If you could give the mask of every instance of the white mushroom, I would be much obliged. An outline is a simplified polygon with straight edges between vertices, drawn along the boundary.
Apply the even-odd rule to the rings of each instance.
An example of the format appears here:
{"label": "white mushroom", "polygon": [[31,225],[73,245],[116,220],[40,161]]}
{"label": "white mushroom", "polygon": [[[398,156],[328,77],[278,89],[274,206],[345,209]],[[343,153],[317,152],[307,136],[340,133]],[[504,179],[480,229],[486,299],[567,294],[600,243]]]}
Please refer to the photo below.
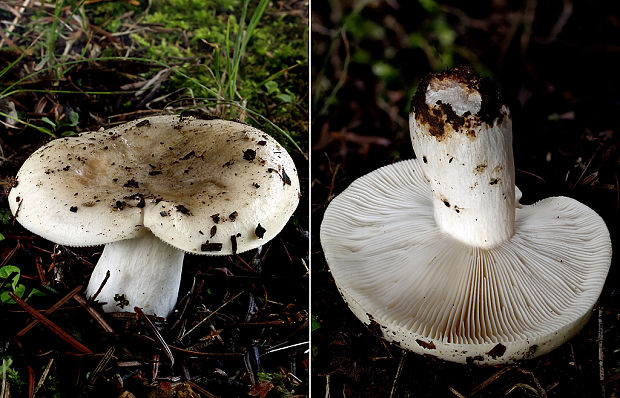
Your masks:
{"label": "white mushroom", "polygon": [[226,255],[244,252],[264,244],[280,232],[297,206],[300,192],[296,169],[288,153],[270,136],[248,125],[224,120],[200,120],[175,116],[154,116],[125,124],[105,131],[84,133],[76,137],[57,139],[34,152],[21,167],[9,196],[11,210],[21,224],[34,233],[59,244],[71,246],[106,245],[91,277],[87,292],[91,296],[98,290],[108,270],[111,275],[98,296],[106,311],[131,311],[137,305],[146,313],[167,316],[176,304],[184,254]]}
{"label": "white mushroom", "polygon": [[611,261],[611,242],[605,223],[593,210],[568,197],[548,198],[530,206],[521,206],[518,202],[522,193],[515,189],[510,115],[499,99],[496,90],[467,69],[456,69],[429,77],[422,82],[413,101],[410,123],[412,140],[417,158],[384,167],[358,179],[330,203],[321,226],[321,244],[338,289],[356,316],[366,324],[378,322],[385,338],[412,351],[462,363],[505,363],[546,353],[574,336],[588,319],[602,289]]}

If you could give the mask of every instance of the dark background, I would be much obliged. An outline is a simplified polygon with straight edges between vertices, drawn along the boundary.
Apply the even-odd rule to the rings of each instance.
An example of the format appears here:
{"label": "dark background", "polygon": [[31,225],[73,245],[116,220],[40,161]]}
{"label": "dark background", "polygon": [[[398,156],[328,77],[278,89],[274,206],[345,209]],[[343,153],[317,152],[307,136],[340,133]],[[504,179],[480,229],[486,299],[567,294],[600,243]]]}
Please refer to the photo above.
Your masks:
{"label": "dark background", "polygon": [[588,324],[575,338],[549,354],[508,367],[483,367],[458,365],[401,351],[397,346],[388,345],[356,319],[339,296],[324,259],[319,240],[319,228],[327,203],[357,178],[384,165],[415,156],[410,143],[407,121],[410,101],[419,81],[428,73],[466,64],[496,82],[512,112],[516,177],[516,183],[523,192],[522,204],[530,204],[549,196],[570,196],[593,208],[604,219],[610,231],[615,253],[618,249],[619,180],[620,104],[620,6],[614,1],[520,1],[440,2],[421,1],[313,1],[312,6],[312,231],[313,395],[324,396],[327,384],[332,394],[358,397],[391,396],[439,397],[482,396],[616,397],[620,395],[619,285],[616,254],[598,306]]}

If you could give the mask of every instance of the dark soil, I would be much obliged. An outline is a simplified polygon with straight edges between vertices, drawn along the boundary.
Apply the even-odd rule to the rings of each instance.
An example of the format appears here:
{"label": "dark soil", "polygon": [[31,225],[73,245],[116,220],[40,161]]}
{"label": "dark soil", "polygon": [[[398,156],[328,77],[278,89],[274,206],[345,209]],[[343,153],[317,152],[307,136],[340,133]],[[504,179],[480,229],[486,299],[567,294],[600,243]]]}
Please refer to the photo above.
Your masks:
{"label": "dark soil", "polygon": [[[410,143],[407,122],[410,100],[418,83],[430,72],[438,72],[457,65],[468,65],[495,81],[512,111],[517,186],[523,191],[522,203],[529,204],[550,196],[568,196],[583,202],[603,217],[611,233],[614,251],[618,252],[618,216],[620,212],[619,172],[620,124],[619,120],[620,8],[613,2],[591,1],[538,2],[533,1],[447,2],[433,6],[434,2],[371,2],[357,13],[351,3],[313,2],[313,63],[312,68],[314,103],[312,126],[312,313],[321,326],[312,333],[313,357],[313,394],[324,397],[327,384],[332,395],[358,397],[400,396],[431,397],[480,396],[617,397],[620,393],[620,336],[617,329],[620,316],[620,284],[615,254],[607,282],[589,323],[575,338],[547,355],[511,366],[485,367],[455,364],[402,351],[398,346],[387,344],[352,315],[338,294],[321,251],[318,232],[324,210],[331,199],[359,177],[384,165],[415,156]],[[598,340],[599,326],[602,330],[603,341]],[[445,31],[454,33],[453,42]]]}

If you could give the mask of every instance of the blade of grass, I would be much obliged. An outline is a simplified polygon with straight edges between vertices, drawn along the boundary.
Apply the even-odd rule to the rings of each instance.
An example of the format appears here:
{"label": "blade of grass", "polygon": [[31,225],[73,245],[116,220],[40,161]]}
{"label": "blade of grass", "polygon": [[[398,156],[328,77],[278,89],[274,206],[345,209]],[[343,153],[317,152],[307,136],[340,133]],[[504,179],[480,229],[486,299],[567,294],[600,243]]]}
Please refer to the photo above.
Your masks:
{"label": "blade of grass", "polygon": [[0,116],[2,116],[6,118],[8,118],[14,121],[35,129],[54,138],[57,138],[49,129],[42,127],[37,126],[32,124],[28,122],[23,121],[20,119],[8,114],[1,112],[0,111]]}
{"label": "blade of grass", "polygon": [[[258,112],[244,106],[235,101],[218,99],[200,98],[200,100],[204,102],[208,102],[225,103],[247,112],[265,122],[281,134],[290,141],[297,150],[303,155],[306,160],[308,160],[308,156],[290,134],[267,118]],[[197,106],[185,108],[183,111],[187,111],[199,107]],[[193,98],[198,100],[199,98]]]}
{"label": "blade of grass", "polygon": [[[234,101],[225,99],[218,93],[201,83],[196,79],[161,61],[151,59],[136,57],[101,57],[97,58],[91,58],[69,61],[58,64],[58,66],[66,66],[89,62],[118,61],[129,61],[149,63],[155,64],[168,69],[172,72],[191,81],[195,84],[214,96],[215,100],[205,99],[209,101],[216,101],[220,103],[227,103],[260,118],[288,139],[301,154],[307,159],[309,158],[303,151],[297,142],[284,130],[259,113],[240,104]],[[38,71],[28,74],[10,85],[0,92],[0,99],[8,96],[12,93],[17,92],[17,90],[9,91],[13,88],[33,77],[52,69],[52,67],[47,67]],[[36,129],[46,134],[52,133],[42,128],[20,120],[19,122]],[[27,92],[33,90],[23,89],[18,92]],[[95,94],[105,94],[105,92],[89,92]],[[0,116],[9,116],[0,112]]]}
{"label": "blade of grass", "polygon": [[235,40],[235,43],[233,53],[233,60],[231,68],[231,72],[229,78],[228,84],[229,94],[228,98],[234,101],[234,96],[236,89],[236,83],[239,65],[242,54],[241,53],[241,48],[244,34],[245,22],[249,0],[245,0],[243,5],[242,14],[238,23],[238,28]]}
{"label": "blade of grass", "polygon": [[[81,63],[92,62],[115,61],[133,61],[137,62],[150,63],[169,69],[174,73],[189,80],[217,98],[224,98],[212,89],[199,82],[198,80],[178,70],[174,67],[160,61],[151,59],[136,57],[99,57],[97,58],[88,58],[63,62],[58,64],[57,67],[62,67]],[[14,87],[40,74],[55,69],[49,66],[29,74],[12,83],[0,92],[0,98],[7,97],[6,93]]]}

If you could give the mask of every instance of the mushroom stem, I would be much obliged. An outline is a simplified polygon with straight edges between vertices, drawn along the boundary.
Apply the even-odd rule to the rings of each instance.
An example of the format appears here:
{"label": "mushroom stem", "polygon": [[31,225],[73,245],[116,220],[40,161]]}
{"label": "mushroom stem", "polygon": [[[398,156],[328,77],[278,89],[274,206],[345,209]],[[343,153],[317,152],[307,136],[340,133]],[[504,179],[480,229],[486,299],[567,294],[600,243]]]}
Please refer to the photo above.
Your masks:
{"label": "mushroom stem", "polygon": [[468,71],[456,69],[433,77],[423,82],[413,100],[410,118],[411,139],[417,157],[430,184],[433,195],[434,217],[441,230],[458,240],[472,246],[483,248],[491,248],[509,239],[514,233],[515,205],[514,163],[512,149],[512,132],[511,119],[507,108],[499,100],[497,92]]}
{"label": "mushroom stem", "polygon": [[98,301],[104,303],[103,308],[105,312],[132,312],[135,306],[140,307],[146,314],[167,317],[176,304],[182,269],[184,251],[175,248],[165,243],[151,233],[151,231],[140,237],[107,244],[92,274],[87,290],[88,297],[94,295],[100,287],[108,271],[110,271],[110,276],[97,297]]}

